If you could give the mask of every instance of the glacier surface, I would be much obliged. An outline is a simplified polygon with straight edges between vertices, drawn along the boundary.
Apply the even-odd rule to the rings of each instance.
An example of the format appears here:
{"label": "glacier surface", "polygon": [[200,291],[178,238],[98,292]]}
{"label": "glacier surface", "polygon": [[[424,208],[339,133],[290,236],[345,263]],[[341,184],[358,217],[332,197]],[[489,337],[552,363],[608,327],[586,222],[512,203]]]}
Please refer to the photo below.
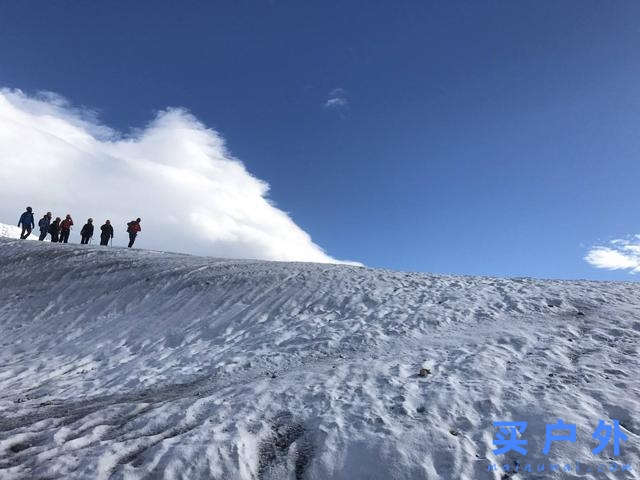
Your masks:
{"label": "glacier surface", "polygon": [[[639,478],[640,386],[638,343],[640,336],[640,286],[635,283],[486,278],[405,273],[343,265],[217,259],[153,251],[30,242],[0,237],[0,478],[14,479],[358,479]],[[489,465],[552,463],[593,465],[614,461],[631,465],[631,471],[517,473],[488,470]],[[527,421],[528,455],[493,453],[494,420]],[[615,458],[610,447],[596,456],[591,436],[599,419],[617,419],[628,438]],[[554,442],[550,457],[542,456],[545,424],[561,420],[576,425],[578,442]]]}

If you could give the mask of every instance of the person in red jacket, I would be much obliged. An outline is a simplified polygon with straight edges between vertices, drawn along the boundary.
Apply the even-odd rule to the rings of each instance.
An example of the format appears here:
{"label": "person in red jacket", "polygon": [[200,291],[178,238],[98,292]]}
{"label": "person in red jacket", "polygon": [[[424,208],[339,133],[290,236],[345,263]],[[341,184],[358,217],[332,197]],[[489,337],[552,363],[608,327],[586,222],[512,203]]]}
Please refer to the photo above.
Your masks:
{"label": "person in red jacket", "polygon": [[60,230],[59,243],[68,243],[71,228],[73,225],[73,221],[70,215],[68,213],[65,218],[60,224]]}
{"label": "person in red jacket", "polygon": [[128,229],[127,227],[127,231],[129,234],[129,242],[128,246],[130,249],[133,245],[135,241],[138,232],[142,231],[141,230],[140,224],[141,220],[142,219],[138,218],[137,219],[128,223],[127,222]]}

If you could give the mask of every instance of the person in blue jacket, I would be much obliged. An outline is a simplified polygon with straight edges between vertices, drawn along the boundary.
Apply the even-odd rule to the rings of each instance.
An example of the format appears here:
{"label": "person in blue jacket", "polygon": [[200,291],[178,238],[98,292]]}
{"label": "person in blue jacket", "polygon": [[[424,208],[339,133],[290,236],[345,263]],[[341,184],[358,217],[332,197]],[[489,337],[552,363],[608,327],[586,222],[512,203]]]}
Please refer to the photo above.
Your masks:
{"label": "person in blue jacket", "polygon": [[49,232],[49,229],[51,221],[52,216],[51,212],[47,212],[43,217],[44,218],[40,219],[38,224],[40,231],[39,241],[43,241],[46,237]]}
{"label": "person in blue jacket", "polygon": [[34,216],[31,207],[27,207],[25,212],[21,216],[18,223],[18,227],[22,226],[22,230],[20,238],[25,239],[30,235],[32,230],[35,226]]}

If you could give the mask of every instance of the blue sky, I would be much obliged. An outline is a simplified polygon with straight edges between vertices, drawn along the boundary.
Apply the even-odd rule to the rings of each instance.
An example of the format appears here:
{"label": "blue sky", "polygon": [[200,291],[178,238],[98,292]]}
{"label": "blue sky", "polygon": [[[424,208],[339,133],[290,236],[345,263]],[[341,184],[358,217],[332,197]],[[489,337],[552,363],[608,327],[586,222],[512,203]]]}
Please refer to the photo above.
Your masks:
{"label": "blue sky", "polygon": [[640,161],[640,3],[634,2],[567,1],[559,2],[317,2],[22,2],[0,3],[0,85],[29,92],[49,90],[97,111],[101,122],[122,131],[143,128],[158,110],[171,106],[185,107],[206,125],[220,131],[233,155],[255,176],[271,184],[270,198],[333,257],[358,260],[369,266],[441,273],[635,280],[625,271],[597,270],[582,259],[591,246],[640,232]]}

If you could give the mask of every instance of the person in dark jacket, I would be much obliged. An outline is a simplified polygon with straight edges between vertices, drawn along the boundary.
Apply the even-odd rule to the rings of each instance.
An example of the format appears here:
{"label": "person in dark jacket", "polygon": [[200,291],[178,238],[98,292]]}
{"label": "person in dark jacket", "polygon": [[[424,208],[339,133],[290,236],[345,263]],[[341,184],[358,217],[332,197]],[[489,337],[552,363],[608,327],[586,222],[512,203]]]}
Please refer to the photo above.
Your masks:
{"label": "person in dark jacket", "polygon": [[81,232],[81,244],[88,244],[89,240],[92,238],[94,230],[93,222],[92,218],[89,218],[86,224],[82,227]]}
{"label": "person in dark jacket", "polygon": [[133,245],[135,241],[137,235],[141,230],[140,224],[141,220],[142,219],[138,218],[136,220],[129,222],[128,221],[127,227],[128,225],[127,231],[129,234],[129,242],[128,246],[130,249]]}
{"label": "person in dark jacket", "polygon": [[106,220],[104,224],[100,227],[101,229],[101,238],[100,245],[104,246],[108,245],[109,241],[109,240],[113,238],[113,228],[111,224],[110,225],[110,220]]}
{"label": "person in dark jacket", "polygon": [[60,232],[59,243],[68,243],[71,228],[73,225],[73,221],[70,215],[68,213],[65,218],[60,224]]}
{"label": "person in dark jacket", "polygon": [[49,226],[48,230],[51,236],[51,242],[58,243],[59,239],[60,225],[61,220],[60,217],[56,217],[56,218]]}
{"label": "person in dark jacket", "polygon": [[21,216],[18,223],[18,227],[22,226],[22,230],[21,234],[20,239],[26,239],[30,235],[32,230],[35,226],[34,216],[31,207],[27,207],[25,212]]}
{"label": "person in dark jacket", "polygon": [[49,232],[49,229],[52,215],[51,212],[47,212],[39,222],[38,224],[40,231],[39,241],[43,241],[46,237]]}

